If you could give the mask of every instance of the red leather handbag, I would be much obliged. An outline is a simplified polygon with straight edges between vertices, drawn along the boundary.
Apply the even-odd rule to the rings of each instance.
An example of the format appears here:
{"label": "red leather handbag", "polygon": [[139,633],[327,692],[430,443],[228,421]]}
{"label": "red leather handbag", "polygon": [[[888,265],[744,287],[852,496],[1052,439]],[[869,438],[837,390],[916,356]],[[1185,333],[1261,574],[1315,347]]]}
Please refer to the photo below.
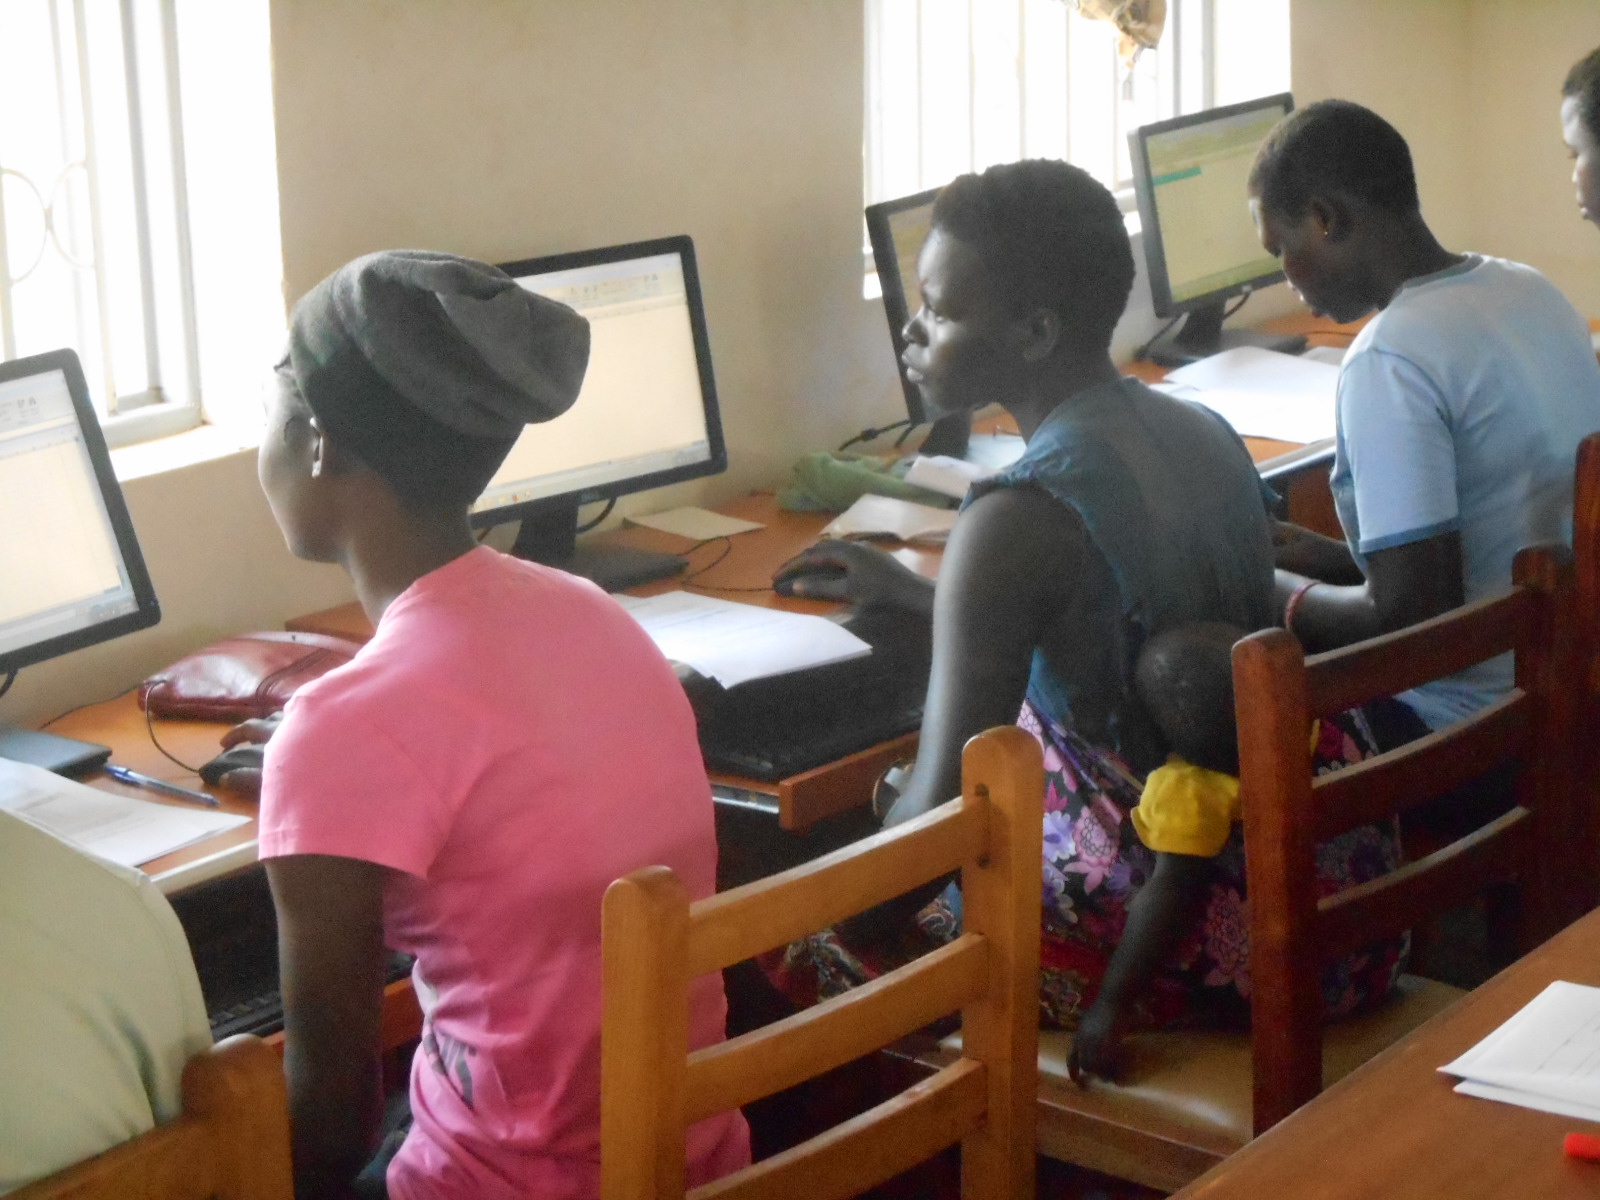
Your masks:
{"label": "red leather handbag", "polygon": [[360,643],[328,635],[292,632],[255,632],[226,638],[186,657],[146,679],[139,688],[139,705],[155,717],[237,722],[278,712],[301,686],[350,661],[360,648]]}

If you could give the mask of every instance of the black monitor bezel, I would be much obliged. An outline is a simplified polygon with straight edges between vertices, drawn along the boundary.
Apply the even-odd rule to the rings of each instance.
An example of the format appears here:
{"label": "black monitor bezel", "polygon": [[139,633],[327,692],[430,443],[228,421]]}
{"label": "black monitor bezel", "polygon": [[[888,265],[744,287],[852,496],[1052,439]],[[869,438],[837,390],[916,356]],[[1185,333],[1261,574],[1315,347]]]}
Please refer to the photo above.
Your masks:
{"label": "black monitor bezel", "polygon": [[63,373],[92,468],[137,606],[133,612],[0,654],[0,676],[158,624],[162,613],[148,571],[76,352],[71,348],[0,362],[0,383],[56,371]]}
{"label": "black monitor bezel", "polygon": [[500,269],[514,278],[666,254],[677,254],[683,268],[686,296],[706,421],[709,456],[705,460],[568,492],[470,513],[471,527],[481,529],[521,520],[535,520],[581,505],[623,496],[693,479],[719,474],[727,470],[728,460],[710,352],[702,290],[693,241],[689,235],[676,235],[655,239],[537,257],[499,264]]}
{"label": "black monitor bezel", "polygon": [[902,284],[890,218],[903,212],[923,206],[931,207],[943,187],[870,205],[865,208],[865,219],[885,312],[889,324],[897,371],[905,398],[907,413],[913,425],[923,424],[930,419],[916,385],[907,378],[902,358],[906,345],[903,332],[913,310]]}
{"label": "black monitor bezel", "polygon": [[[1162,233],[1156,208],[1148,157],[1148,139],[1153,136],[1258,110],[1282,107],[1284,117],[1294,110],[1292,93],[1282,92],[1240,103],[1213,108],[1141,126],[1128,133],[1134,189],[1140,220],[1153,309],[1157,317],[1167,318],[1207,308],[1231,298],[1283,281],[1284,273],[1278,268],[1250,279],[1179,301],[1174,300],[1167,270]],[[1240,196],[1241,208],[1247,203],[1246,197]]]}

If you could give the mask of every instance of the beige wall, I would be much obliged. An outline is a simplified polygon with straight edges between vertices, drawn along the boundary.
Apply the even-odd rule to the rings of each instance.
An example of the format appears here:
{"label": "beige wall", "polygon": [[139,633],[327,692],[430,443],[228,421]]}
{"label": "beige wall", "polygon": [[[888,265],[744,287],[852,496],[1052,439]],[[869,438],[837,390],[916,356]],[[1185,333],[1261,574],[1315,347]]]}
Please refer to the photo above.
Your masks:
{"label": "beige wall", "polygon": [[[781,478],[794,456],[896,415],[900,406],[879,305],[860,298],[862,0],[272,0],[272,21],[286,291],[292,299],[352,255],[393,245],[430,246],[498,260],[683,231],[696,238],[733,468],[724,479],[677,488],[679,498],[714,498]],[[1570,61],[1600,41],[1600,4],[1584,0],[1293,0],[1293,86],[1301,101],[1342,94],[1384,111],[1413,142],[1427,214],[1448,243],[1523,258],[1551,274],[1586,313],[1600,317],[1600,235],[1576,220],[1556,118],[1558,84]],[[296,563],[286,553],[255,486],[252,454],[236,454],[125,485],[166,616],[159,628],[24,671],[0,715],[24,722],[121,691],[170,659],[225,632],[278,626],[284,618],[349,598],[338,569]]]}
{"label": "beige wall", "polygon": [[1558,118],[1561,82],[1573,61],[1600,43],[1600,3],[1583,0],[1292,0],[1292,82],[1299,104],[1333,95],[1357,101],[1383,114],[1407,137],[1413,150],[1425,214],[1445,245],[1501,255],[1530,263],[1549,275],[1587,317],[1600,317],[1600,234],[1578,218]]}
{"label": "beige wall", "polygon": [[1470,204],[1474,248],[1537,265],[1591,318],[1600,317],[1600,231],[1582,222],[1577,213],[1570,164],[1560,133],[1558,114],[1561,85],[1572,63],[1600,44],[1600,4],[1593,0],[1476,0],[1471,9],[1467,121],[1475,144],[1465,188]]}
{"label": "beige wall", "polygon": [[495,261],[684,232],[696,241],[732,470],[705,490],[714,497],[773,481],[801,450],[831,444],[901,408],[880,309],[861,298],[861,142],[863,23],[861,0],[407,0],[274,0],[273,9],[285,269],[291,298],[355,254],[400,245],[445,249]]}

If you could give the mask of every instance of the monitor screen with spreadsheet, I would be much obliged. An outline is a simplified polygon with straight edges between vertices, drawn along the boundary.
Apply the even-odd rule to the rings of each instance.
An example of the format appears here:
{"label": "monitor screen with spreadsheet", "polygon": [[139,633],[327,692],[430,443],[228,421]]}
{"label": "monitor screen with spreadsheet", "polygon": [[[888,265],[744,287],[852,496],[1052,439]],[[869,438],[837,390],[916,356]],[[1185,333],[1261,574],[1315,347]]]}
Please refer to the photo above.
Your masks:
{"label": "monitor screen with spreadsheet", "polygon": [[0,364],[0,546],[0,675],[158,622],[159,609],[75,352],[63,350]]}
{"label": "monitor screen with spreadsheet", "polygon": [[727,464],[693,243],[683,236],[503,264],[502,268],[527,289],[571,306],[590,321],[591,353],[580,395],[566,414],[526,429],[472,510],[478,528],[518,519],[523,525],[513,552],[572,569],[578,505],[723,471]]}
{"label": "monitor screen with spreadsheet", "polygon": [[1192,314],[1183,337],[1207,337],[1220,328],[1224,301],[1283,279],[1278,262],[1263,250],[1248,208],[1247,182],[1256,151],[1271,128],[1292,110],[1292,97],[1285,93],[1143,126],[1128,135],[1155,315]]}

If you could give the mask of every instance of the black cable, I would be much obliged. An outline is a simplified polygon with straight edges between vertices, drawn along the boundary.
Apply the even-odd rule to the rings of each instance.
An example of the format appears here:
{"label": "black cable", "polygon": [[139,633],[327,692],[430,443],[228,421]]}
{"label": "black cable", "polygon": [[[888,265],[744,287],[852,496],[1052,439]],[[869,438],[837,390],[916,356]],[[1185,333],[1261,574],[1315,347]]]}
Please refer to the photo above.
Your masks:
{"label": "black cable", "polygon": [[191,765],[180,759],[165,748],[160,742],[156,735],[153,722],[154,718],[147,704],[145,708],[145,721],[148,735],[152,744],[158,752],[175,764],[187,771],[195,774],[199,774],[199,768]]}
{"label": "black cable", "polygon": [[1239,311],[1254,293],[1247,291],[1239,297],[1237,303],[1231,307],[1224,310],[1223,317],[1223,321],[1234,315]]}
{"label": "black cable", "polygon": [[599,526],[614,510],[616,503],[616,497],[608,499],[600,514],[588,522],[577,526],[574,534],[580,534],[588,532]]}
{"label": "black cable", "polygon": [[724,535],[697,543],[690,553],[714,542],[723,542],[722,551],[712,561],[683,575],[680,580],[680,584],[687,584],[716,566],[726,559],[731,552],[732,546],[731,536]]}
{"label": "black cable", "polygon": [[3,683],[0,683],[0,697],[2,697],[10,690],[18,672],[14,669],[8,672]]}
{"label": "black cable", "polygon": [[905,429],[895,441],[892,446],[898,450],[915,431],[919,427],[921,423],[908,421]]}
{"label": "black cable", "polygon": [[1171,318],[1145,343],[1136,350],[1134,357],[1136,361],[1142,361],[1146,359],[1149,351],[1158,341],[1168,333],[1185,314],[1180,313]]}
{"label": "black cable", "polygon": [[907,427],[905,432],[895,444],[899,445],[915,426],[908,417],[882,427],[864,429],[859,433],[847,440],[838,447],[836,452],[841,453],[857,444],[871,441],[885,434],[902,427]]}

